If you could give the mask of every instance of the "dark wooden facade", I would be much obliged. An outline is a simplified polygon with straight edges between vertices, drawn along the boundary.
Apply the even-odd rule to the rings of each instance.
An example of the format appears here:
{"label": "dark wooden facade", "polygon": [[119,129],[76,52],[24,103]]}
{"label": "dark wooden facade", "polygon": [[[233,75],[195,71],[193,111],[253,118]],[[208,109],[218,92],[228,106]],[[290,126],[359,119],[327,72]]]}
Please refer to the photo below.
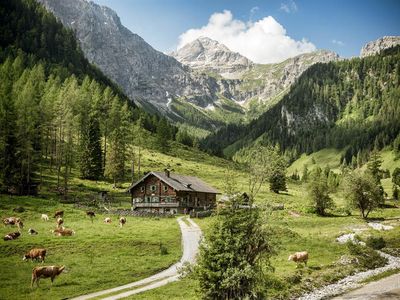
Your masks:
{"label": "dark wooden facade", "polygon": [[175,187],[171,186],[167,181],[170,181],[170,177],[165,181],[156,175],[150,174],[134,185],[129,190],[132,201],[132,208],[135,210],[142,210],[151,212],[170,213],[182,213],[189,212],[193,210],[198,211],[207,210],[215,207],[216,203],[216,197],[217,191],[200,191],[193,189],[180,190],[174,182]]}

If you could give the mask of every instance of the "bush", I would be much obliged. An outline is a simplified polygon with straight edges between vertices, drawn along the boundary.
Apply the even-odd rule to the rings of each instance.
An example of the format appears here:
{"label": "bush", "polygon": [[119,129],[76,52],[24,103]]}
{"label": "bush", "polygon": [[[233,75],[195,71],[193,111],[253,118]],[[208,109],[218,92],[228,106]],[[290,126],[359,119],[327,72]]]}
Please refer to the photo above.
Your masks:
{"label": "bush", "polygon": [[385,247],[386,245],[386,243],[383,237],[377,237],[369,236],[366,241],[366,245],[371,248],[377,250],[379,250]]}
{"label": "bush", "polygon": [[352,242],[348,242],[347,245],[350,254],[356,257],[358,260],[360,266],[367,269],[374,269],[386,265],[387,261],[387,259],[381,256],[374,250],[370,248],[362,246],[358,244],[353,244]]}
{"label": "bush", "polygon": [[161,242],[160,245],[160,254],[162,255],[166,255],[168,254],[168,250],[166,246],[164,246]]}

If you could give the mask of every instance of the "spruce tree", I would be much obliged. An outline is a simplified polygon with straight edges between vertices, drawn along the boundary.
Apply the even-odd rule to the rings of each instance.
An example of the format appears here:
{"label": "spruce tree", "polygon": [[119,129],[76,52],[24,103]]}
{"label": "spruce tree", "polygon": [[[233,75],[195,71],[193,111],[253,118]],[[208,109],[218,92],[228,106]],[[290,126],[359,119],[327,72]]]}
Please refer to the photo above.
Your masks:
{"label": "spruce tree", "polygon": [[265,299],[266,295],[266,287],[263,283],[263,270],[270,265],[269,259],[275,253],[270,238],[271,234],[265,226],[261,216],[261,212],[259,208],[241,209],[236,207],[244,201],[242,197],[230,199],[231,205],[221,211],[212,224],[207,237],[200,246],[200,251],[197,265],[194,274],[200,285],[200,295],[202,299]]}

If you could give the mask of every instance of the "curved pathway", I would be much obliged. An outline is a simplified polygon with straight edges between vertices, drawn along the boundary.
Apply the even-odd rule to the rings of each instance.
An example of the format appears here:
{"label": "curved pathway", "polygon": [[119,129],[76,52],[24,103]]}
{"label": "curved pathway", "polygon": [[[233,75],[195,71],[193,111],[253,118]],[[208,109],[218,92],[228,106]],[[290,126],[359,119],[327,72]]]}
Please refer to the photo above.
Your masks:
{"label": "curved pathway", "polygon": [[[345,297],[345,293],[353,289],[358,288],[363,285],[361,282],[371,276],[375,275],[391,270],[396,269],[400,269],[400,258],[392,256],[380,251],[377,251],[380,255],[388,259],[388,263],[385,266],[350,275],[335,283],[327,285],[304,295],[298,298],[298,300],[313,300],[330,299],[337,295],[344,294],[344,295],[336,299],[353,299],[351,298],[343,298]],[[390,298],[370,298],[373,299],[392,299]],[[365,300],[369,298],[365,298],[354,298]]]}
{"label": "curved pathway", "polygon": [[[177,219],[182,233],[182,238],[183,254],[180,261],[176,263],[167,269],[161,272],[139,281],[134,282],[113,288],[92,293],[73,298],[71,300],[83,300],[95,298],[98,298],[110,300],[119,299],[165,285],[171,282],[179,280],[179,270],[183,265],[185,263],[194,263],[198,252],[199,243],[202,235],[201,228],[190,219],[187,219],[189,225],[180,218]],[[111,294],[113,296],[106,296]]]}
{"label": "curved pathway", "polygon": [[332,299],[339,300],[362,300],[385,299],[394,299],[400,299],[400,274],[395,274],[390,276],[374,282],[369,283],[361,288],[358,289],[341,296]]}

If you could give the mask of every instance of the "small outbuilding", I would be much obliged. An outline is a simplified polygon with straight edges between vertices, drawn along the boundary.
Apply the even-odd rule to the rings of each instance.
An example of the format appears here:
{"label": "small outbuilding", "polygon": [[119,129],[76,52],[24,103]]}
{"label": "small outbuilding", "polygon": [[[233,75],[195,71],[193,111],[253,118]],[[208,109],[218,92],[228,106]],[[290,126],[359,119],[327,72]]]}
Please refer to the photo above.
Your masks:
{"label": "small outbuilding", "polygon": [[221,193],[217,190],[197,177],[175,174],[171,173],[168,169],[163,172],[148,172],[145,176],[128,188],[128,191],[131,195],[133,210],[141,210],[149,212],[172,213],[188,213],[191,211],[202,211],[211,209],[216,206],[216,195]]}

